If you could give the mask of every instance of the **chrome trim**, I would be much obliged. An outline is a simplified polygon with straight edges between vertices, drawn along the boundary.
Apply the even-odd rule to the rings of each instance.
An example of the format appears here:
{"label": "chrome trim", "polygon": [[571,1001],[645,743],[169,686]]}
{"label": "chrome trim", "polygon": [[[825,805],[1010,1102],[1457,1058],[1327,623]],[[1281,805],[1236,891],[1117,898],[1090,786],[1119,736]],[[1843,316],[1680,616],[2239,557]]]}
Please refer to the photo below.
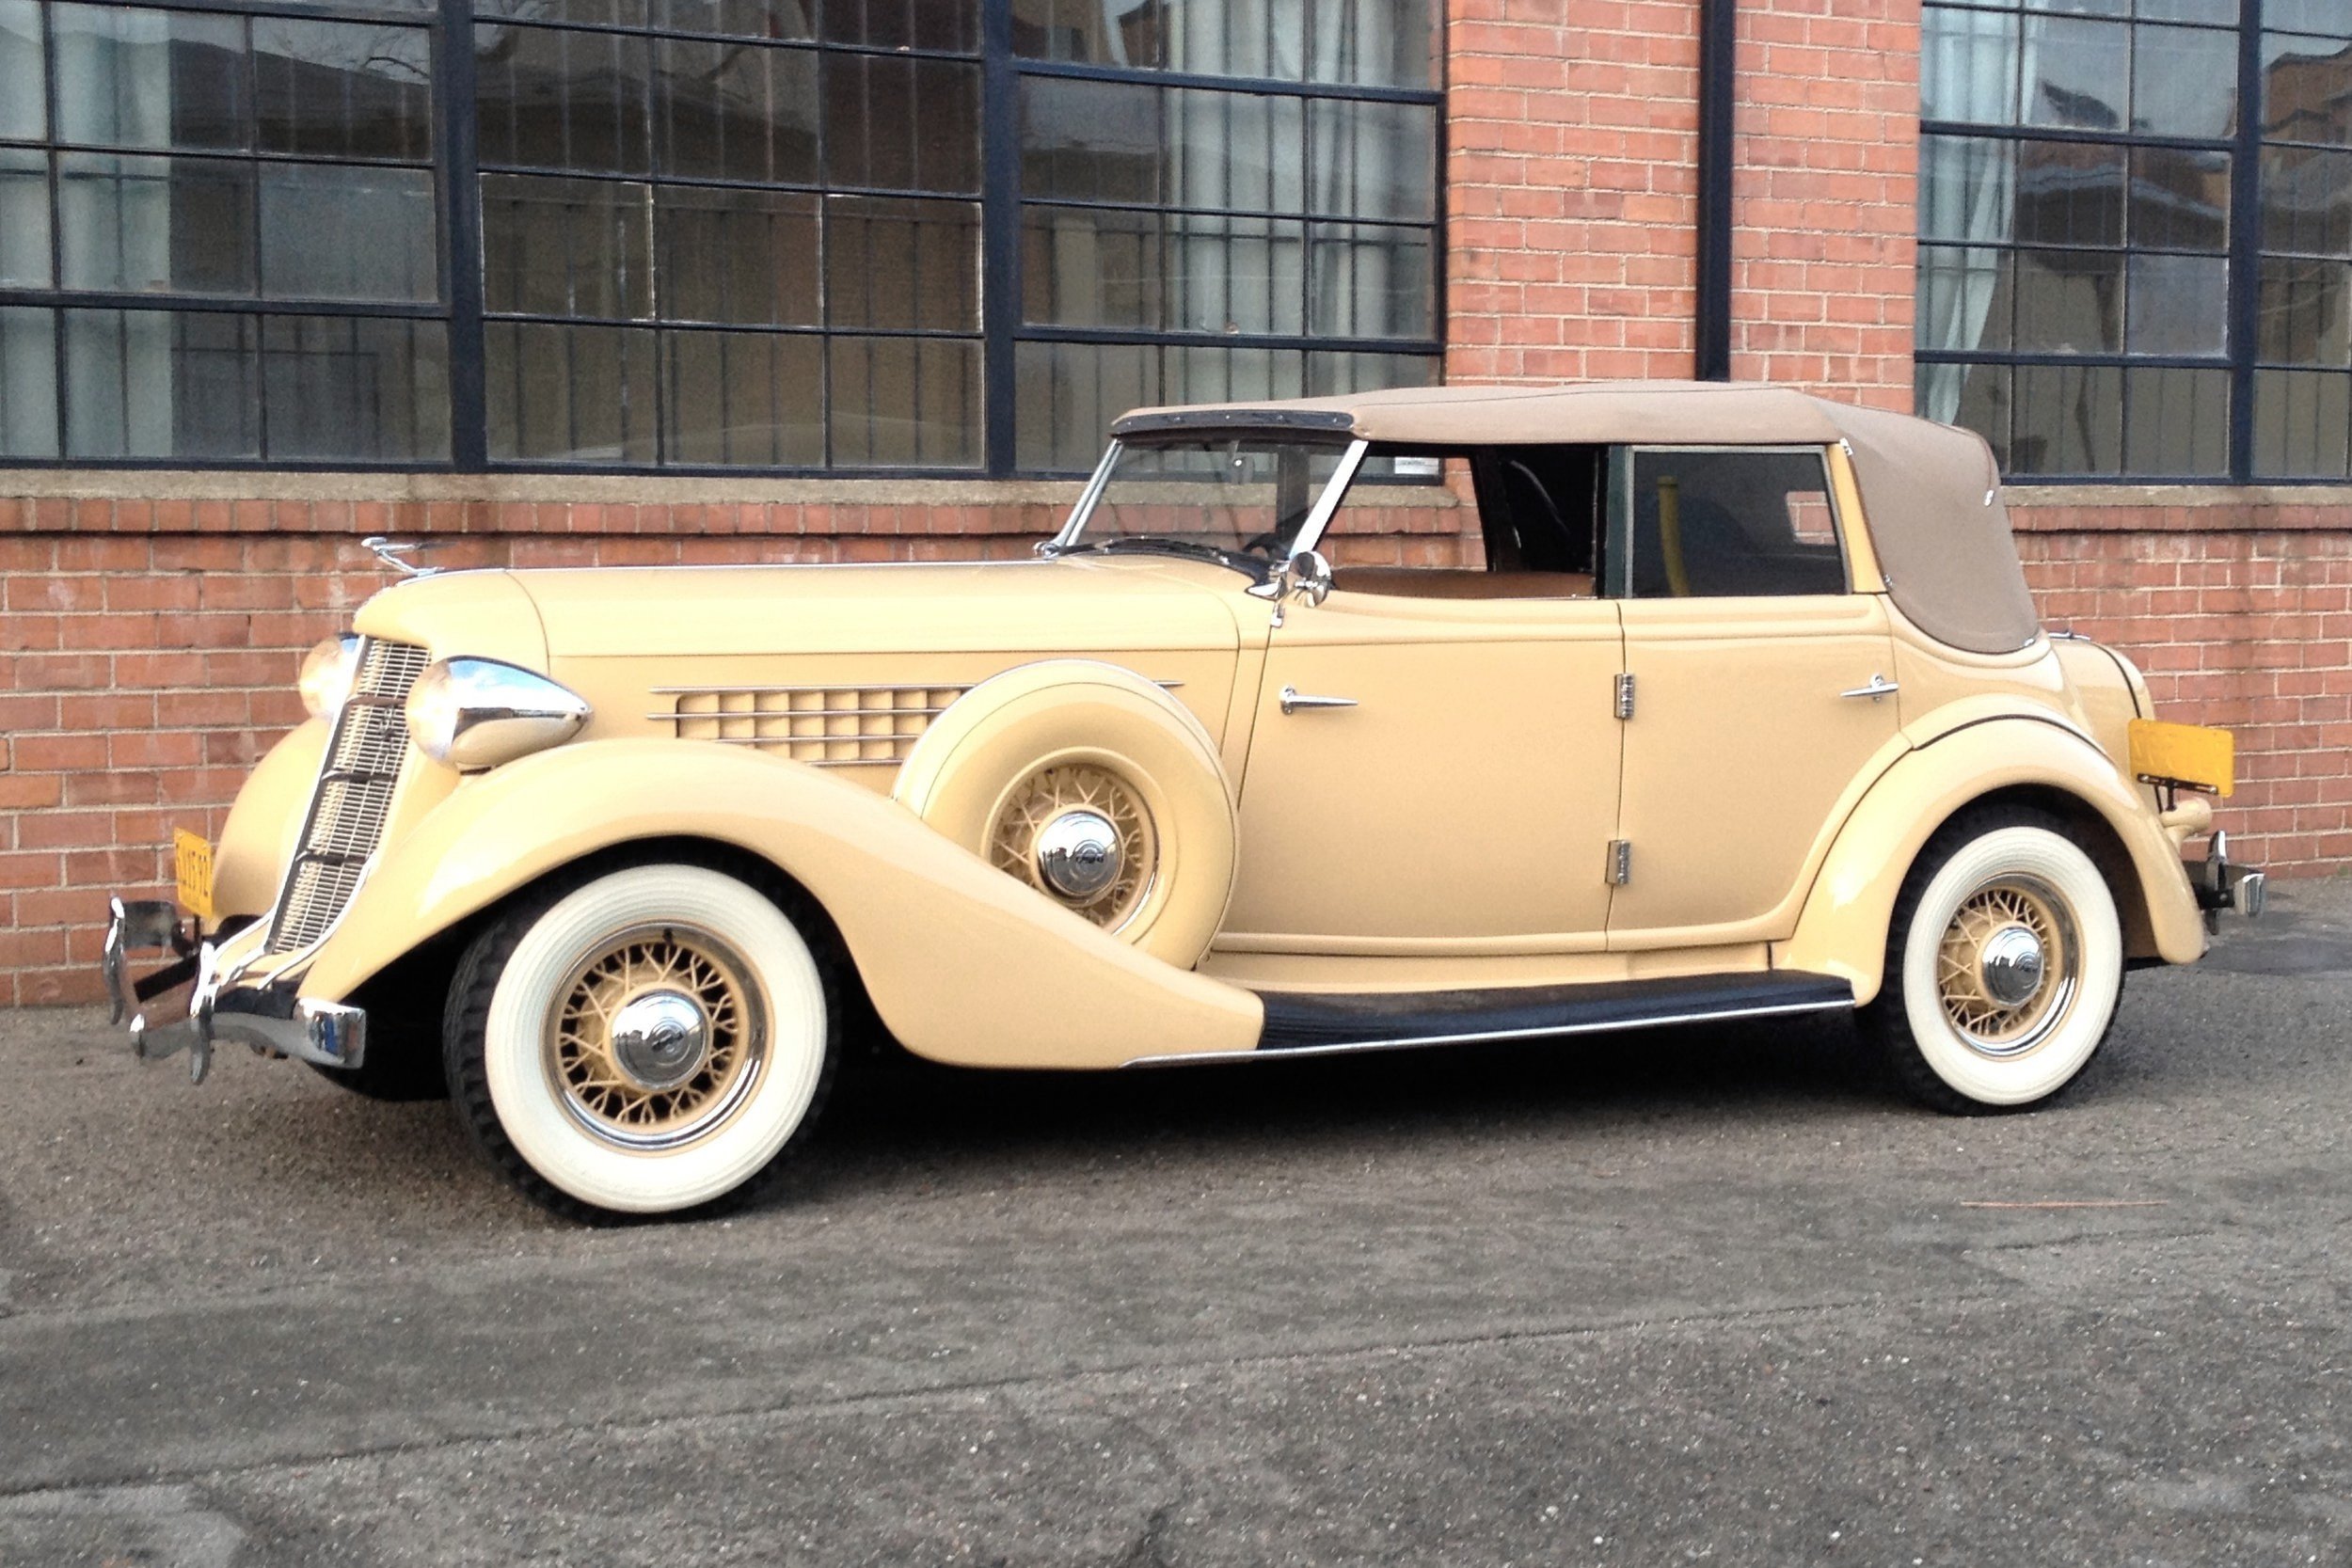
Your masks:
{"label": "chrome trim", "polygon": [[1051,538],[1034,546],[1035,553],[1044,559],[1051,559],[1075,544],[1107,483],[1124,443],[1115,437],[1107,443],[1105,451],[1079,495],[1060,530]]}
{"label": "chrome trim", "polygon": [[1062,813],[1038,831],[1031,849],[1039,877],[1053,895],[1069,903],[1085,904],[1096,900],[1117,880],[1123,864],[1119,832],[1108,818],[1092,810],[1075,809]]}
{"label": "chrome trim", "polygon": [[1359,705],[1358,700],[1346,697],[1306,694],[1300,693],[1293,687],[1286,685],[1279,690],[1279,705],[1282,715],[1288,716],[1304,711],[1320,711],[1354,708]]}
{"label": "chrome trim", "polygon": [[[402,706],[411,739],[432,759],[465,771],[484,771],[565,742],[594,716],[586,700],[541,673],[501,660],[461,656],[437,661],[425,669],[409,689]],[[420,707],[437,703],[450,704],[448,735],[427,734]]]}
{"label": "chrome trim", "polygon": [[1216,1063],[1277,1060],[1435,1046],[1616,1032],[1729,1020],[1852,1010],[1855,1005],[1850,1002],[1821,1003],[1809,1002],[1723,1010],[1711,1009],[1629,1022],[1618,1021],[1406,1038],[1382,1038],[1293,1047],[1191,1053],[1167,1053],[1130,1058],[1120,1068],[1151,1068]]}
{"label": "chrome trim", "polygon": [[691,997],[677,990],[659,989],[629,999],[613,1016],[609,1031],[612,1063],[639,1090],[666,1091],[689,1081],[700,1070],[708,1049],[710,1027],[701,1006]]}
{"label": "chrome trim", "polygon": [[1367,453],[1371,443],[1361,438],[1352,441],[1334,472],[1294,539],[1291,550],[1284,562],[1317,550],[1323,535]]}
{"label": "chrome trim", "polygon": [[[257,987],[237,987],[234,980],[251,959],[231,962],[224,956],[245,940],[245,932],[222,942],[193,939],[194,924],[181,921],[174,907],[161,901],[110,899],[111,919],[101,965],[118,1024],[127,1012],[134,1054],[142,1060],[160,1060],[187,1051],[192,1083],[205,1079],[217,1043],[243,1043],[258,1051],[342,1069],[358,1068],[366,1056],[366,1019],[363,1009],[295,994],[296,981],[283,972]],[[193,982],[183,979],[142,1006],[127,972],[127,957],[136,950],[173,954],[193,964]],[[178,1000],[182,984],[187,986],[184,1001]]]}
{"label": "chrome trim", "polygon": [[[644,714],[645,720],[671,722],[716,721],[764,721],[834,718],[934,717],[946,711],[946,705],[896,708],[885,707],[714,710],[706,713],[674,709]],[[812,740],[826,738],[859,738],[846,735],[837,736],[804,736],[764,737],[760,738]],[[866,738],[886,738],[879,736]]]}
{"label": "chrome trim", "polygon": [[423,543],[412,541],[396,541],[385,535],[371,535],[360,540],[361,546],[375,555],[381,563],[405,577],[421,577],[435,575],[439,568],[412,564],[405,559],[423,547]]}
{"label": "chrome trim", "polygon": [[1873,700],[1896,693],[1899,690],[1899,683],[1886,680],[1883,673],[1875,671],[1868,685],[1841,691],[1837,694],[1841,699],[1867,698]]}
{"label": "chrome trim", "polygon": [[842,692],[871,690],[951,690],[959,692],[970,690],[970,683],[934,683],[895,680],[864,684],[839,682],[790,685],[708,685],[650,688],[649,694],[656,696],[760,695]]}

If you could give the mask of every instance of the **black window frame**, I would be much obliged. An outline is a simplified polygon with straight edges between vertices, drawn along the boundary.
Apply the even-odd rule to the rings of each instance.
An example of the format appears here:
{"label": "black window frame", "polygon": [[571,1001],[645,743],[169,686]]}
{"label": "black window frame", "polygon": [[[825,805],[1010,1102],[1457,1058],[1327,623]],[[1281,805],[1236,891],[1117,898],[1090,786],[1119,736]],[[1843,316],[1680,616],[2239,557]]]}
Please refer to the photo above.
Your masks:
{"label": "black window frame", "polygon": [[[980,0],[978,53],[815,40],[806,48],[890,58],[940,56],[977,64],[981,80],[977,262],[980,297],[977,334],[876,328],[872,335],[969,338],[979,342],[980,461],[971,466],[710,465],[494,458],[490,453],[485,330],[502,321],[538,318],[486,310],[482,188],[485,170],[477,121],[475,24],[512,22],[645,38],[742,40],[735,36],[554,18],[536,24],[460,0],[132,0],[151,10],[360,22],[426,28],[431,40],[431,165],[438,236],[438,301],[405,305],[64,291],[59,255],[56,33],[48,0],[40,6],[46,107],[43,139],[4,145],[40,150],[49,161],[51,289],[0,288],[0,309],[29,308],[50,311],[56,378],[56,454],[0,457],[0,468],[496,473],[748,478],[1008,480],[1076,476],[1085,470],[1019,466],[1016,455],[1016,356],[1025,342],[1412,356],[1429,359],[1432,382],[1442,378],[1445,310],[1446,25],[1440,7],[1431,15],[1431,80],[1426,88],[1211,74],[1043,59],[1015,53],[1012,0]],[[1023,324],[1020,90],[1025,77],[1077,79],[1322,100],[1424,105],[1432,111],[1432,212],[1426,224],[1431,256],[1429,333],[1418,338],[1315,337],[1306,317],[1297,336]],[[428,320],[446,332],[448,456],[405,461],[292,458],[81,457],[71,451],[64,325],[68,309],[87,309]],[[546,170],[547,175],[685,185],[724,182],[610,171]],[[921,200],[923,193],[890,190],[873,194]],[[1384,222],[1333,214],[1326,223]],[[655,328],[672,325],[657,318],[630,325]],[[747,331],[803,330],[753,325]]]}

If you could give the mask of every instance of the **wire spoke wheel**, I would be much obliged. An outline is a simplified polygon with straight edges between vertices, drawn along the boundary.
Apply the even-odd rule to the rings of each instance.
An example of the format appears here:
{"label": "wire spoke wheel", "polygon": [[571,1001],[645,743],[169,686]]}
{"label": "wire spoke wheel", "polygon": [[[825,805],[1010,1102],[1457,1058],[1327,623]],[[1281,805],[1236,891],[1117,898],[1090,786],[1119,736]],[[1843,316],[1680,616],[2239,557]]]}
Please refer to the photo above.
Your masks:
{"label": "wire spoke wheel", "polygon": [[2038,1046],[2063,1017],[2079,982],[2079,944],[2062,897],[2045,882],[2025,876],[2007,876],[1978,888],[1962,901],[1946,927],[1937,954],[1937,993],[1950,1024],[1971,1049],[1991,1056],[2018,1055]]}
{"label": "wire spoke wheel", "polygon": [[1157,873],[1158,845],[1154,824],[1139,792],[1115,771],[1094,763],[1073,762],[1041,768],[1015,784],[998,808],[990,836],[990,859],[996,867],[1048,895],[1107,931],[1118,931],[1136,916],[1151,895]]}
{"label": "wire spoke wheel", "polygon": [[767,1046],[766,1012],[744,960],[712,933],[681,924],[634,927],[601,942],[574,968],[548,1023],[545,1066],[551,1085],[580,1126],[599,1139],[628,1148],[660,1150],[692,1141],[723,1123],[757,1081]]}

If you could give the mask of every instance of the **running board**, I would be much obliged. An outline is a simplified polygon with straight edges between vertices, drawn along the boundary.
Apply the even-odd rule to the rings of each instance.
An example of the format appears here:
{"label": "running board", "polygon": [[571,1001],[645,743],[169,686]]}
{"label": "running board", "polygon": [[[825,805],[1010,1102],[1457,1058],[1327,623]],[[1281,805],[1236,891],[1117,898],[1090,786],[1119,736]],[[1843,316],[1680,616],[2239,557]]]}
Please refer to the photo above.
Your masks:
{"label": "running board", "polygon": [[1845,979],[1804,972],[1777,971],[1524,988],[1467,990],[1333,994],[1264,992],[1265,1018],[1259,1045],[1254,1051],[1142,1057],[1130,1066],[1321,1054],[1629,1030],[1648,1027],[1853,1009],[1851,984]]}

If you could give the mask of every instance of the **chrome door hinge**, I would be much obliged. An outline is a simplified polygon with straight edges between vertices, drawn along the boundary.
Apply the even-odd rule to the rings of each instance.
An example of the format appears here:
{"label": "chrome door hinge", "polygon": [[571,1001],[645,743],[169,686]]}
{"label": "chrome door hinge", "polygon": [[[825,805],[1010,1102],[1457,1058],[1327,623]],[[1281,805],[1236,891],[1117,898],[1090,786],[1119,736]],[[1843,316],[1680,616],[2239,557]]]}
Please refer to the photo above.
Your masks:
{"label": "chrome door hinge", "polygon": [[1613,840],[1608,844],[1606,873],[1606,880],[1611,886],[1621,886],[1630,882],[1630,843],[1625,840]]}
{"label": "chrome door hinge", "polygon": [[1630,673],[1619,673],[1614,677],[1614,716],[1621,721],[1631,720],[1635,711],[1635,676]]}

